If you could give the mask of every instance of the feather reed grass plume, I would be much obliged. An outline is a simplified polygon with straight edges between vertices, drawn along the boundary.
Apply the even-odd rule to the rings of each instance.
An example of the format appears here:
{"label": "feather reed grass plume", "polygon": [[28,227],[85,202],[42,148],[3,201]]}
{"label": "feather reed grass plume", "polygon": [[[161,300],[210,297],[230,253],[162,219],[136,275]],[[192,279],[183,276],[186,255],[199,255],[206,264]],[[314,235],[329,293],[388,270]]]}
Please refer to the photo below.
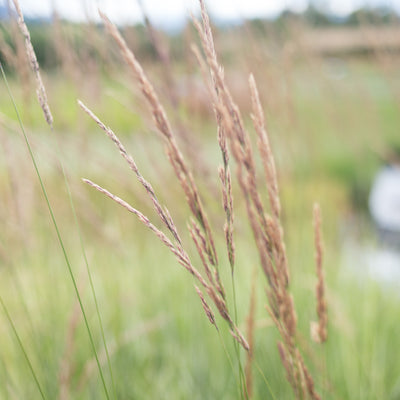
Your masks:
{"label": "feather reed grass plume", "polygon": [[[192,264],[188,255],[184,249],[176,227],[167,209],[161,206],[151,185],[141,174],[133,158],[129,155],[121,142],[112,130],[104,125],[99,118],[80,101],[77,101],[81,108],[88,114],[116,145],[121,154],[146,190],[152,201],[155,209],[162,222],[173,236],[175,244],[143,214],[123,200],[96,184],[84,178],[84,181],[119,204],[138,217],[140,221],[152,231],[170,250],[175,256],[180,264],[186,269],[198,280],[217,308],[220,314],[228,323],[232,334],[239,343],[247,350],[248,344],[240,332],[230,316],[225,300],[225,292],[223,287],[220,282],[219,276],[215,268],[211,269],[213,260],[208,250],[206,239],[196,222],[192,220],[192,226],[189,230],[202,261],[208,281],[208,283],[200,273]],[[215,318],[201,291],[196,286],[196,290],[201,300],[205,313],[212,324],[216,327]]]}
{"label": "feather reed grass plume", "polygon": [[[180,83],[173,73],[173,66],[171,60],[171,53],[167,42],[164,37],[152,24],[147,14],[142,0],[136,0],[141,10],[145,25],[147,29],[149,39],[155,51],[162,66],[160,72],[163,83],[163,94],[165,94],[170,105],[176,110],[188,105],[187,102],[182,103],[182,87]],[[210,178],[213,172],[205,159],[205,155],[201,150],[199,138],[190,133],[190,128],[180,115],[176,113],[173,120],[176,136],[180,144],[185,155],[190,161],[192,168],[198,177]],[[211,191],[215,192],[216,188],[212,180],[206,179],[205,182]],[[187,88],[188,93],[192,96],[195,89]]]}
{"label": "feather reed grass plume", "polygon": [[[218,259],[213,236],[208,218],[204,209],[200,195],[192,174],[179,148],[165,111],[152,85],[148,79],[142,67],[115,26],[109,20],[105,15],[99,12],[107,29],[118,45],[125,60],[131,69],[139,85],[141,91],[146,100],[153,117],[155,124],[165,143],[167,156],[169,160],[185,194],[186,200],[193,215],[193,219],[189,230],[204,267],[208,282],[193,267],[186,253],[181,246],[175,247],[164,234],[152,225],[145,216],[122,200],[96,185],[85,181],[110,197],[138,216],[170,249],[177,257],[181,264],[198,279],[218,310],[223,319],[228,323],[232,336],[248,351],[248,344],[231,317],[225,297],[225,290],[221,281],[218,268]],[[151,195],[151,187],[140,178],[134,165],[109,128],[91,116],[117,145],[121,153],[151,196],[160,217],[164,218],[159,206],[155,204],[154,196]],[[224,174],[226,188],[227,208],[232,207],[231,193],[230,174]],[[229,243],[230,260],[233,266],[234,254],[232,236],[232,227],[226,230]],[[171,219],[167,222],[172,223]]]}
{"label": "feather reed grass plume", "polygon": [[229,261],[230,263],[232,274],[235,262],[235,246],[233,237],[234,227],[233,229],[234,216],[232,186],[230,170],[228,165],[224,163],[224,166],[219,168],[219,175],[221,183],[222,190],[222,194],[223,206],[225,212],[226,218],[224,229]]}
{"label": "feather reed grass plume", "polygon": [[[257,167],[252,141],[241,114],[226,83],[223,69],[218,60],[209,18],[203,0],[200,0],[202,22],[194,20],[204,53],[204,58],[197,48],[193,48],[213,104],[217,126],[217,136],[222,158],[222,166],[218,169],[222,192],[222,203],[225,214],[225,238],[232,277],[235,263],[235,249],[233,237],[233,209],[232,178],[230,170],[230,156],[235,166],[235,175],[244,201],[248,219],[255,241],[261,268],[267,280],[268,311],[279,333],[278,351],[289,382],[297,399],[319,399],[312,377],[299,349],[297,333],[297,317],[293,297],[289,289],[290,278],[281,215],[281,207],[276,169],[259,94],[254,77],[250,74],[249,83],[251,97],[253,126],[257,136],[257,148],[262,160],[262,165],[269,197],[265,202],[260,193]],[[141,175],[135,162],[113,131],[105,125],[80,101],[80,106],[112,140],[148,194],[163,225],[162,230],[153,224],[149,218],[123,200],[88,179],[84,181],[131,212],[167,246],[181,265],[195,277],[195,289],[200,299],[204,311],[210,323],[218,329],[213,309],[227,322],[231,334],[244,349],[248,351],[245,377],[248,393],[252,394],[251,366],[253,358],[255,293],[252,295],[247,326],[249,344],[238,329],[236,318],[231,315],[225,290],[220,278],[217,253],[209,221],[193,176],[178,145],[175,135],[164,108],[155,90],[134,54],[129,48],[118,30],[104,14],[100,13],[107,30],[116,42],[126,62],[132,71],[152,115],[156,127],[164,142],[167,156],[185,195],[192,217],[188,225],[189,232],[201,261],[204,272],[200,272],[193,264],[186,252],[175,225],[167,209],[160,204],[150,183]],[[322,261],[320,219],[315,216],[316,237],[318,286],[317,293],[319,319],[326,325],[326,304],[324,300],[323,273],[318,266]]]}
{"label": "feather reed grass plume", "polygon": [[[247,351],[249,346],[246,340],[232,319],[225,300],[216,290],[213,284],[207,283],[199,271],[195,268],[186,252],[181,248],[176,247],[166,235],[152,223],[150,221],[147,217],[124,200],[113,194],[104,188],[87,179],[83,179],[83,181],[108,197],[129,211],[137,216],[139,220],[157,236],[169,249],[175,256],[180,264],[201,284],[205,291],[212,300],[222,318],[228,323],[231,334],[240,345]],[[216,327],[215,318],[211,317],[209,305],[205,301],[203,295],[199,295],[204,309],[209,320]]]}
{"label": "feather reed grass plume", "polygon": [[279,221],[281,207],[280,203],[278,186],[275,162],[271,148],[268,135],[266,129],[264,113],[262,108],[256,83],[253,75],[251,74],[249,78],[249,82],[253,112],[252,118],[258,138],[258,142],[257,143],[263,164],[270,204],[271,212],[275,219]]}
{"label": "feather reed grass plume", "polygon": [[217,330],[218,330],[218,328],[215,321],[215,317],[213,312],[209,306],[203,295],[202,291],[195,285],[195,289],[201,301],[202,305],[203,308],[211,324],[214,325]]}
{"label": "feather reed grass plume", "polygon": [[198,272],[191,265],[190,261],[185,253],[180,252],[166,235],[153,224],[150,221],[145,215],[125,201],[117,196],[116,196],[104,188],[87,179],[83,179],[83,181],[108,197],[114,201],[119,204],[130,212],[136,215],[141,222],[148,228],[169,248],[174,255],[178,258],[179,262],[195,276],[199,278],[201,282],[208,286],[204,280]]}
{"label": "feather reed grass plume", "polygon": [[[296,343],[297,319],[293,298],[288,289],[289,281],[289,271],[282,226],[280,220],[280,202],[274,160],[265,126],[264,116],[260,102],[257,88],[253,75],[249,80],[253,110],[253,119],[254,127],[258,137],[258,146],[262,159],[268,187],[270,216],[267,212],[261,198],[257,182],[256,167],[249,133],[246,129],[239,109],[233,99],[225,80],[223,70],[218,61],[213,39],[209,18],[203,0],[200,0],[202,23],[194,19],[194,23],[199,33],[202,46],[210,74],[214,93],[212,95],[217,121],[221,131],[225,135],[236,164],[236,176],[244,198],[249,221],[259,253],[260,262],[269,284],[267,292],[270,306],[268,309],[282,339],[278,346],[282,361],[287,373],[287,377],[297,398],[305,398],[304,394],[312,379],[307,370]],[[200,54],[196,51],[204,77],[205,64]],[[307,393],[314,399],[310,389]]]}
{"label": "feather reed grass plume", "polygon": [[299,353],[298,357],[300,364],[300,368],[302,372],[303,376],[303,379],[305,383],[305,388],[307,392],[308,396],[311,400],[321,400],[321,399],[320,395],[316,392],[315,388],[314,381],[309,371],[304,362],[304,360],[300,354]]}
{"label": "feather reed grass plume", "polygon": [[217,266],[218,262],[213,236],[209,222],[202,203],[200,195],[192,174],[179,148],[170,123],[168,119],[165,111],[153,87],[140,64],[133,53],[129,48],[118,30],[103,13],[99,13],[107,29],[118,45],[125,60],[134,74],[140,89],[147,102],[157,128],[163,138],[166,145],[166,152],[169,160],[185,194],[187,202],[193,215],[200,225],[204,233],[207,243],[207,252],[211,259],[214,266]]}
{"label": "feather reed grass plume", "polygon": [[13,0],[14,5],[16,9],[18,16],[18,24],[22,34],[25,39],[25,46],[27,55],[32,71],[34,72],[37,84],[37,88],[36,91],[39,103],[42,109],[46,121],[51,128],[53,128],[53,117],[48,103],[46,91],[45,87],[43,83],[37,59],[31,40],[30,34],[28,29],[25,23],[24,19],[18,0]]}
{"label": "feather reed grass plume", "polygon": [[120,153],[136,176],[139,181],[143,186],[150,197],[154,207],[157,213],[164,224],[171,233],[179,247],[181,247],[182,243],[174,223],[167,209],[163,209],[157,198],[152,186],[141,174],[132,156],[129,155],[122,143],[112,130],[108,127],[88,108],[79,100],[78,101],[79,106],[88,114],[116,145]]}
{"label": "feather reed grass plume", "polygon": [[223,164],[219,169],[219,175],[221,184],[222,198],[222,202],[226,218],[224,229],[228,255],[232,274],[234,270],[235,256],[235,247],[233,234],[234,230],[233,222],[234,222],[233,198],[232,189],[232,181],[229,163],[229,154],[225,129],[222,123],[222,114],[226,111],[220,108],[215,88],[215,80],[211,70],[210,72],[213,80],[214,87],[208,82],[207,77],[208,75],[207,66],[202,57],[198,48],[193,43],[191,48],[200,66],[201,72],[214,106],[214,111],[217,122],[217,134],[218,142],[222,156]]}
{"label": "feather reed grass plume", "polygon": [[328,336],[327,329],[328,320],[327,309],[327,305],[325,293],[325,282],[324,273],[322,265],[323,261],[323,248],[321,228],[321,213],[319,204],[315,203],[313,211],[314,229],[315,251],[315,258],[317,279],[316,290],[316,297],[318,321],[311,324],[311,335],[313,340],[319,343],[322,343],[326,341]]}

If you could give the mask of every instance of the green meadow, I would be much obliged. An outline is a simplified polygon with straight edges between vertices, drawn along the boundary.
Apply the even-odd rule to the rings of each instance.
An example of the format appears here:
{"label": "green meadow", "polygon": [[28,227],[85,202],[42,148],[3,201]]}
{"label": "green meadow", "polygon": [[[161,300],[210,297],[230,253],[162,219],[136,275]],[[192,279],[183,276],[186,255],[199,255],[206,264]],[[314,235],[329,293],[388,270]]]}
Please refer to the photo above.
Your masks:
{"label": "green meadow", "polygon": [[[194,288],[195,280],[178,262],[174,256],[135,216],[83,183],[82,178],[89,178],[136,207],[160,229],[164,229],[146,193],[105,133],[77,106],[79,98],[116,133],[135,160],[143,176],[151,183],[161,204],[167,207],[179,230],[184,247],[200,271],[201,261],[187,229],[192,214],[166,155],[162,141],[133,76],[119,56],[117,46],[105,38],[107,54],[98,57],[99,40],[105,32],[83,26],[74,28],[94,33],[85,38],[85,50],[93,42],[94,54],[78,53],[69,65],[66,56],[41,71],[54,121],[53,131],[46,123],[36,98],[34,76],[28,69],[29,79],[22,77],[22,67],[7,66],[5,74],[50,202],[87,319],[86,327],[75,289],[12,102],[2,77],[0,96],[0,291],[2,302],[0,313],[0,399],[245,399],[238,370],[237,347],[223,319],[216,313],[217,331],[208,320]],[[252,125],[248,73],[253,72],[258,85],[276,165],[282,208],[282,223],[290,271],[290,284],[298,319],[297,341],[322,399],[400,399],[400,367],[396,350],[400,345],[398,281],[385,285],[369,277],[363,256],[349,261],[343,254],[347,243],[355,241],[360,247],[377,245],[367,205],[372,180],[390,150],[400,149],[400,82],[398,53],[327,56],[303,52],[293,37],[285,38],[295,47],[292,53],[274,47],[263,37],[253,35],[251,48],[239,42],[234,53],[230,48],[236,32],[216,30],[216,44],[234,100],[239,104],[254,147],[257,139]],[[217,140],[217,129],[212,106],[195,59],[184,42],[181,57],[172,59],[173,87],[179,102],[171,104],[162,66],[156,56],[139,52],[145,71],[159,93],[180,146],[197,183],[215,238],[221,277],[227,293],[227,302],[237,308],[237,325],[245,335],[252,291],[255,295],[253,382],[252,399],[295,399],[277,349],[279,334],[265,307],[267,280],[262,270],[236,177],[234,158],[231,163],[234,206],[235,296],[233,290],[223,228],[225,220],[217,168],[222,162]],[[313,343],[310,338],[310,322],[316,320],[314,237],[312,214],[314,201],[320,204],[322,212],[323,256],[328,314],[328,340],[324,344]],[[267,201],[267,184],[260,168],[258,180],[261,197]],[[90,330],[104,381],[100,375],[87,326]],[[75,51],[72,41],[64,45],[64,53]],[[138,40],[131,45],[133,50],[147,48]],[[238,352],[243,366],[247,360],[243,348]],[[69,203],[73,199],[79,230]],[[102,323],[104,342],[96,308],[96,301]],[[261,159],[254,150],[256,163],[261,168]],[[82,244],[88,263],[90,278],[82,252]],[[134,31],[125,31],[126,37],[134,37]],[[61,166],[70,185],[67,190]],[[199,41],[192,30],[192,41]]]}

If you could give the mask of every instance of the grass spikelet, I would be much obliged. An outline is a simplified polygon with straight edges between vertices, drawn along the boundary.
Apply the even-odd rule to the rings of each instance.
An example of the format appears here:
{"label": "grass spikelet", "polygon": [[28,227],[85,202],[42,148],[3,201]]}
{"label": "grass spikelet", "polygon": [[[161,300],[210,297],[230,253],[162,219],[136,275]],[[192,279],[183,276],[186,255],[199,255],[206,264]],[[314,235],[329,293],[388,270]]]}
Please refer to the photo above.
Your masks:
{"label": "grass spikelet", "polygon": [[274,157],[271,148],[268,135],[266,130],[264,113],[262,108],[256,83],[253,75],[251,73],[249,80],[253,112],[252,116],[253,122],[258,138],[257,144],[262,159],[269,197],[270,207],[274,222],[274,226],[269,225],[269,236],[274,239],[275,247],[279,253],[280,265],[280,270],[284,275],[284,281],[289,282],[289,272],[286,257],[286,252],[283,237],[283,230],[280,223],[280,212],[281,208],[279,194],[276,170]]}
{"label": "grass spikelet", "polygon": [[162,207],[157,198],[152,186],[141,174],[132,156],[129,155],[121,142],[114,132],[108,127],[89,109],[79,100],[78,101],[79,106],[88,114],[116,145],[120,153],[136,176],[139,181],[143,186],[150,197],[154,207],[161,220],[172,234],[178,245],[181,247],[182,243],[174,223],[167,210]]}
{"label": "grass spikelet", "polygon": [[193,220],[192,222],[192,226],[189,225],[189,232],[192,239],[196,247],[198,253],[202,262],[206,275],[210,284],[214,286],[214,276],[207,261],[207,258],[205,253],[204,238],[199,234],[199,230],[197,226]]}
{"label": "grass spikelet", "polygon": [[[258,248],[261,266],[266,275],[270,287],[267,291],[273,320],[282,338],[285,352],[281,352],[282,362],[287,370],[289,381],[296,395],[299,399],[305,385],[299,365],[301,356],[296,343],[297,319],[293,298],[288,289],[289,281],[289,272],[282,226],[280,220],[280,205],[277,181],[274,162],[265,127],[264,115],[262,110],[256,85],[253,76],[249,79],[253,108],[253,121],[258,137],[258,146],[263,160],[265,173],[267,180],[268,189],[272,216],[267,215],[257,186],[256,167],[250,137],[245,127],[238,107],[235,103],[225,82],[223,71],[218,62],[214,46],[210,24],[203,0],[200,0],[202,20],[202,25],[194,19],[194,24],[198,30],[214,87],[214,93],[212,97],[217,116],[217,121],[226,135],[230,150],[236,162],[236,176],[244,198],[249,222]],[[197,54],[202,70],[204,70],[204,65],[201,61],[201,57]]]}
{"label": "grass spikelet", "polygon": [[319,204],[315,203],[313,210],[314,237],[315,243],[315,258],[317,279],[316,290],[316,296],[318,323],[312,323],[311,335],[313,340],[317,342],[322,343],[327,340],[327,326],[328,322],[327,305],[325,294],[325,282],[323,269],[322,265],[323,261],[323,248],[321,228],[321,213]]}
{"label": "grass spikelet", "polygon": [[305,385],[306,385],[307,392],[311,400],[321,400],[321,398],[317,392],[316,393],[315,388],[314,381],[311,375],[304,362],[303,358],[299,354],[299,358],[303,376],[304,376]]}
{"label": "grass spikelet", "polygon": [[[159,238],[175,256],[180,264],[196,278],[198,282],[202,285],[207,293],[210,297],[217,308],[221,316],[228,324],[231,330],[231,333],[238,342],[240,344],[248,351],[248,344],[239,330],[233,321],[231,317],[225,301],[221,294],[218,294],[214,286],[208,283],[197,269],[193,265],[189,257],[183,248],[176,247],[166,235],[152,223],[150,221],[145,215],[125,201],[97,184],[87,179],[83,179],[83,182],[94,188],[108,197],[129,211],[137,216],[139,220]],[[206,310],[207,317],[209,317]]]}
{"label": "grass spikelet", "polygon": [[232,188],[231,177],[229,168],[225,167],[220,167],[219,172],[220,182],[221,180],[223,206],[226,216],[226,220],[224,228],[226,242],[229,260],[231,266],[232,272],[234,267],[235,259],[235,246],[233,238],[233,224],[234,220],[233,201]]}
{"label": "grass spikelet", "polygon": [[42,79],[36,55],[34,49],[32,45],[29,31],[25,23],[24,19],[18,0],[13,0],[14,5],[16,9],[18,16],[18,24],[22,34],[25,39],[25,46],[27,55],[32,71],[34,72],[37,84],[37,88],[36,91],[39,103],[41,107],[46,121],[51,128],[53,128],[53,117],[48,103],[46,91]]}
{"label": "grass spikelet", "polygon": [[293,375],[293,370],[289,356],[282,342],[278,342],[277,345],[282,364],[283,364],[284,368],[286,372],[286,378],[291,385],[293,387],[297,387],[296,386]]}
{"label": "grass spikelet", "polygon": [[141,91],[146,100],[153,117],[155,124],[165,141],[167,155],[170,162],[185,194],[188,205],[193,215],[197,220],[204,231],[207,242],[207,251],[209,255],[213,260],[213,265],[218,265],[218,260],[213,237],[210,225],[202,203],[201,198],[193,177],[183,156],[178,146],[169,121],[165,111],[152,85],[148,79],[142,67],[131,50],[129,48],[118,30],[103,13],[99,11],[101,17],[107,29],[116,42],[120,49],[123,57],[133,72],[138,83]]}
{"label": "grass spikelet", "polygon": [[195,289],[201,301],[202,305],[203,308],[211,324],[214,325],[217,330],[218,330],[218,328],[215,321],[215,317],[214,314],[206,301],[200,289],[195,285]]}
{"label": "grass spikelet", "polygon": [[[148,228],[167,246],[178,259],[181,264],[187,267],[190,262],[186,254],[181,252],[176,248],[168,237],[160,230],[153,224],[150,221],[145,215],[125,201],[117,196],[113,194],[104,188],[91,181],[87,179],[83,179],[83,182],[91,186],[111,199],[126,209],[130,212],[136,215],[141,222]],[[189,271],[193,274],[193,270]]]}
{"label": "grass spikelet", "polygon": [[252,106],[253,112],[252,117],[254,125],[258,138],[258,142],[257,142],[264,168],[264,172],[266,177],[272,215],[279,220],[281,207],[280,203],[277,178],[274,156],[272,152],[268,135],[266,130],[264,113],[262,108],[256,83],[253,75],[251,74],[249,78],[249,83],[251,94]]}

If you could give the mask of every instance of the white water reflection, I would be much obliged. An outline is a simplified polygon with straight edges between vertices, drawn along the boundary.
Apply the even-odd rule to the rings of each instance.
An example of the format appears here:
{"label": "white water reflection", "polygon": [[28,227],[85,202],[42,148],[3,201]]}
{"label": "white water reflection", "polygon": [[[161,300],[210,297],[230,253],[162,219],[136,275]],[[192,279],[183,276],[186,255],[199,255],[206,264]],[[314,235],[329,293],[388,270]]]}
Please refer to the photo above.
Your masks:
{"label": "white water reflection", "polygon": [[397,163],[392,163],[382,168],[377,174],[373,182],[369,198],[369,207],[371,215],[379,229],[385,231],[392,236],[398,236],[393,238],[398,241],[397,245],[400,245],[400,165]]}
{"label": "white water reflection", "polygon": [[342,257],[343,273],[354,273],[358,281],[367,280],[371,280],[381,283],[386,287],[400,287],[400,232],[396,232],[382,229],[377,227],[370,217],[360,215],[352,219],[346,221],[345,228],[342,232],[343,243],[342,244]]}
{"label": "white water reflection", "polygon": [[369,201],[370,218],[360,215],[346,221],[343,237],[343,260],[346,272],[353,271],[356,275],[358,280],[367,279],[380,282],[386,287],[400,287],[400,167],[398,163],[393,163],[383,167],[378,172],[372,184]]}
{"label": "white water reflection", "polygon": [[388,247],[370,244],[350,243],[349,242],[345,245],[344,254],[344,262],[346,266],[351,266],[359,277],[364,277],[387,284],[394,285],[400,285],[400,250]]}

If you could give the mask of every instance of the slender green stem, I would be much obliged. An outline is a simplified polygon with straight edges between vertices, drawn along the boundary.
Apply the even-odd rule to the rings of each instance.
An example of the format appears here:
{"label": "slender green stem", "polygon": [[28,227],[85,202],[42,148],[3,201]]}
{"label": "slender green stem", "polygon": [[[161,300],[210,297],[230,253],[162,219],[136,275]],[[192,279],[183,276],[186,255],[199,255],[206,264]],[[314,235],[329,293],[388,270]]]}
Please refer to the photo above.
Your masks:
{"label": "slender green stem", "polygon": [[0,294],[0,302],[9,323],[18,342],[20,348],[28,365],[37,386],[43,400],[47,399],[46,398],[43,391],[35,372],[31,362],[24,347],[20,337],[17,331],[12,319],[4,302]]}
{"label": "slender green stem", "polygon": [[90,329],[86,314],[73,272],[57,223],[43,182],[33,153],[17,107],[6,77],[2,64],[0,64],[1,73],[7,89],[8,94],[12,102],[27,148],[42,190],[51,219],[56,232],[57,237],[68,269],[81,310],[89,337],[90,342],[93,350],[98,368],[103,386],[107,399],[110,398],[105,381],[92,335]]}
{"label": "slender green stem", "polygon": [[267,387],[269,392],[271,395],[273,399],[273,400],[277,400],[274,394],[266,377],[261,368],[256,360],[255,359],[255,364],[257,369],[262,377]]}
{"label": "slender green stem", "polygon": [[62,172],[70,204],[79,238],[81,250],[85,263],[91,289],[93,299],[95,304],[96,312],[101,333],[102,340],[106,355],[108,367],[110,375],[113,390],[114,398],[117,399],[116,387],[111,366],[110,358],[105,336],[103,325],[93,281],[86,252],[82,233],[76,211],[71,191],[66,172],[65,171],[64,164],[62,161],[61,153],[59,143],[56,136],[56,149],[57,155]]}
{"label": "slender green stem", "polygon": [[[241,397],[242,399],[244,395],[248,400],[248,395],[246,382],[242,364],[241,361],[240,354],[240,350],[238,342],[234,339],[234,346],[236,355],[238,362],[238,370],[241,389]],[[238,317],[237,305],[236,294],[236,288],[234,276],[234,269],[232,265],[231,268],[231,273],[232,291],[233,295],[234,313],[234,319],[235,325],[237,325]]]}
{"label": "slender green stem", "polygon": [[230,365],[233,373],[233,375],[237,384],[239,393],[242,393],[242,388],[240,382],[238,384],[237,379],[235,372],[235,367],[234,367],[232,359],[226,347],[226,345],[223,339],[219,330],[217,330],[219,338]]}

